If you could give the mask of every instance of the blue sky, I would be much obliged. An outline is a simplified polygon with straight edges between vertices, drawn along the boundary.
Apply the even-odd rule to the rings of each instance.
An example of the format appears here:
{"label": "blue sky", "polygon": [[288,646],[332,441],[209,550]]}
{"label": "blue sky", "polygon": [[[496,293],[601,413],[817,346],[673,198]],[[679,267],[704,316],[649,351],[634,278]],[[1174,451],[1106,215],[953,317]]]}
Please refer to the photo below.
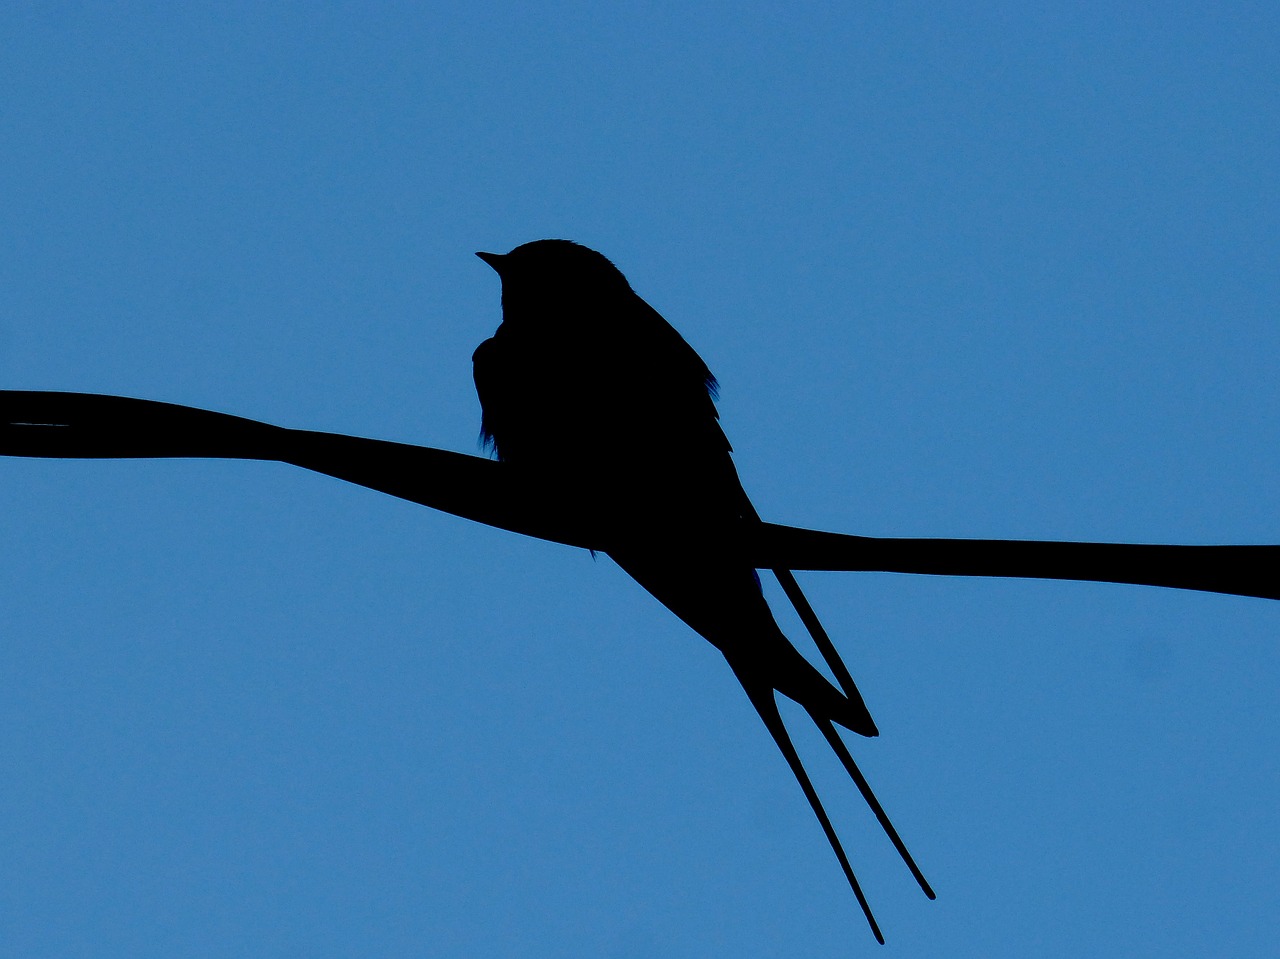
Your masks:
{"label": "blue sky", "polygon": [[[1225,543],[1280,542],[1274,495],[1280,464],[1280,210],[1277,203],[1280,17],[1273,4],[1019,4],[184,4],[9,4],[0,15],[0,386],[130,394],[293,425],[478,451],[470,352],[499,322],[497,279],[472,253],[560,235],[604,251],[704,356],[722,382],[721,410],[744,481],[766,519],[874,535]],[[802,577],[884,731],[854,750],[940,896],[925,902],[815,734],[788,712],[890,942],[875,946],[797,786],[719,656],[604,559],[485,528],[282,465],[207,461],[59,462],[0,460],[0,949],[20,957],[320,956],[1272,956],[1277,915],[1280,604],[1123,586],[828,573]]]}

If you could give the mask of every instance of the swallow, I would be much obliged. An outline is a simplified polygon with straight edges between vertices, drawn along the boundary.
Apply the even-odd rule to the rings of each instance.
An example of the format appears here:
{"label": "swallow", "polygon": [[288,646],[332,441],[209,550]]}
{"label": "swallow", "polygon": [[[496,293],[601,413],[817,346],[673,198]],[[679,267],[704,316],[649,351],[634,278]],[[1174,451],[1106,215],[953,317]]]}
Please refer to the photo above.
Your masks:
{"label": "swallow", "polygon": [[608,532],[607,554],[632,578],[722,653],[802,789],[878,942],[884,939],[842,844],[782,721],[776,698],[779,693],[800,705],[821,731],[927,896],[935,896],[853,759],[836,726],[868,738],[880,732],[853,680],[789,570],[774,570],[841,685],[839,689],[803,657],[778,626],[762,592],[757,570],[735,549],[747,529],[761,522],[741,484],[715,405],[719,385],[705,362],[669,323],[633,290],[623,274],[602,254],[567,240],[539,240],[519,246],[507,254],[477,253],[501,279],[502,321],[493,336],[480,344],[473,356],[474,381],[482,411],[481,438],[501,462],[521,471],[525,483],[580,502]]}

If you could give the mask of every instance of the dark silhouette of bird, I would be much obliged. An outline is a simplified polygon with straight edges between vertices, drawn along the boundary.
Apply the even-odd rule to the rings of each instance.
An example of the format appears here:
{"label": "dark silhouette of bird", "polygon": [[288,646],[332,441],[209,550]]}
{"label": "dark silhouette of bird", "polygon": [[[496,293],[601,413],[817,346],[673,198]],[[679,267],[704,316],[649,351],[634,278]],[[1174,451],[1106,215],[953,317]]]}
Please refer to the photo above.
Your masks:
{"label": "dark silhouette of bird", "polygon": [[[609,555],[650,593],[721,651],[796,776],[878,938],[880,934],[840,842],[785,729],[774,696],[778,692],[800,704],[816,722],[853,777],[927,894],[933,896],[832,724],[868,737],[879,733],[851,678],[839,689],[797,651],[778,626],[764,598],[756,570],[734,549],[745,526],[760,523],[737,475],[715,405],[718,383],[703,360],[662,316],[633,291],[622,273],[604,255],[566,240],[540,240],[517,247],[508,254],[477,253],[502,280],[502,323],[474,352],[474,380],[482,408],[482,437],[501,461],[523,471],[525,481],[587,505],[610,532]],[[822,631],[789,572],[779,573],[812,630]],[[829,658],[836,655],[822,632]]]}

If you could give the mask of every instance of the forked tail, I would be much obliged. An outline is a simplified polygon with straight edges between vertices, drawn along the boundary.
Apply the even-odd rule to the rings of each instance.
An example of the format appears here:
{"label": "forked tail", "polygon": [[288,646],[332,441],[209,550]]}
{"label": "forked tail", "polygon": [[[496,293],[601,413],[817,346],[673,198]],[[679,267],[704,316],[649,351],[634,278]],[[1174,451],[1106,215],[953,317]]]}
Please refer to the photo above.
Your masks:
{"label": "forked tail", "polygon": [[[877,941],[883,945],[885,940],[840,840],[787,732],[776,703],[774,690],[768,683],[756,680],[749,669],[741,669],[729,658],[729,663],[786,761],[816,816]],[[806,707],[810,717],[818,727],[852,779],[883,829],[924,893],[932,901],[936,896],[829,718]]]}

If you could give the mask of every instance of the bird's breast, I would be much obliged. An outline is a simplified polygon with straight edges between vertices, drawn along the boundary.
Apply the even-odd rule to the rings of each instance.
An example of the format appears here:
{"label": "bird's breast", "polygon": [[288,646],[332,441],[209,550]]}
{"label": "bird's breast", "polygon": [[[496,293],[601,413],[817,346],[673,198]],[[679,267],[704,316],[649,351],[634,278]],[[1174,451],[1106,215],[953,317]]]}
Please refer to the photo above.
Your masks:
{"label": "bird's breast", "polygon": [[475,380],[483,412],[483,429],[501,459],[528,470],[538,481],[580,491],[584,506],[629,514],[640,522],[668,526],[722,522],[738,517],[741,489],[704,383],[641,342],[628,344],[601,336],[529,335],[503,328],[475,352]]}

